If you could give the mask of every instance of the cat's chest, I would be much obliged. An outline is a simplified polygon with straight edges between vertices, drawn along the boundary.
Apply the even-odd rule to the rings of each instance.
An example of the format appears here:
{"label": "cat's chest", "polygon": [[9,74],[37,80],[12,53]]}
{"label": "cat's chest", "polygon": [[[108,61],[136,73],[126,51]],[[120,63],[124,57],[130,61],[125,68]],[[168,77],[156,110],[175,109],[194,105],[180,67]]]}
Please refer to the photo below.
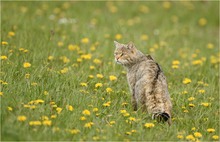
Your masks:
{"label": "cat's chest", "polygon": [[127,73],[127,79],[130,86],[130,87],[134,87],[137,81],[137,70],[129,70]]}

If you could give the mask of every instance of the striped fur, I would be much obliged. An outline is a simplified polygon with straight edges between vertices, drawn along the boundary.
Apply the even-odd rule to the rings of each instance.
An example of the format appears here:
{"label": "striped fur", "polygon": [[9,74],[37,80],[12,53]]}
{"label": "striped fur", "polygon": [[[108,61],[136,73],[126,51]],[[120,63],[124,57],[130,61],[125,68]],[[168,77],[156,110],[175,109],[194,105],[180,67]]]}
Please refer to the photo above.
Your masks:
{"label": "striped fur", "polygon": [[140,104],[142,109],[148,113],[152,114],[153,118],[160,121],[167,121],[170,126],[171,122],[171,112],[172,106],[168,90],[166,79],[164,75],[160,66],[154,60],[150,55],[145,55],[136,48],[132,42],[126,44],[122,44],[115,41],[116,48],[114,53],[115,57],[115,61],[119,64],[123,65],[127,70],[127,78],[128,82],[132,95],[132,104],[135,111],[138,109],[138,104]]}

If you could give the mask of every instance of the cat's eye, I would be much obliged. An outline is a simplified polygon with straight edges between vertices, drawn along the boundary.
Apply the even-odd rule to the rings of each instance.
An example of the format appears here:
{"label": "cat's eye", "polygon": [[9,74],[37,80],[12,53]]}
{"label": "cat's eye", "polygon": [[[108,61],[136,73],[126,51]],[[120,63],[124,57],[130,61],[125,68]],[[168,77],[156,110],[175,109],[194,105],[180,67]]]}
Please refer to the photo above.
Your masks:
{"label": "cat's eye", "polygon": [[114,56],[123,56],[123,53],[116,53],[118,52],[114,53]]}

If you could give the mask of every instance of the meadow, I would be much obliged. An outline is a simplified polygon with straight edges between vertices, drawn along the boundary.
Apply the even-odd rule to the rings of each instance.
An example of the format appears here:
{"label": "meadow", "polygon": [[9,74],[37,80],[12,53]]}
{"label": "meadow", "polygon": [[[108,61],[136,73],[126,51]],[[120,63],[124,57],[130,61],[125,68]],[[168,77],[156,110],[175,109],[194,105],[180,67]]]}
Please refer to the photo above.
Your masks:
{"label": "meadow", "polygon": [[[219,106],[219,65],[220,61],[219,42],[219,1],[183,1],[177,2],[173,1],[153,2],[148,1],[110,2],[101,1],[97,2],[89,1],[81,2],[77,1],[55,2],[13,2],[1,1],[1,63],[0,80],[1,88],[0,92],[1,106],[1,141],[107,141],[219,141],[219,117],[220,113]],[[146,54],[150,54],[160,65],[166,75],[173,104],[172,121],[172,126],[152,120],[150,115],[139,110],[135,113],[131,106],[129,89],[126,78],[126,71],[122,66],[115,63],[113,54],[114,50],[114,40],[123,43],[133,41],[137,48]]]}

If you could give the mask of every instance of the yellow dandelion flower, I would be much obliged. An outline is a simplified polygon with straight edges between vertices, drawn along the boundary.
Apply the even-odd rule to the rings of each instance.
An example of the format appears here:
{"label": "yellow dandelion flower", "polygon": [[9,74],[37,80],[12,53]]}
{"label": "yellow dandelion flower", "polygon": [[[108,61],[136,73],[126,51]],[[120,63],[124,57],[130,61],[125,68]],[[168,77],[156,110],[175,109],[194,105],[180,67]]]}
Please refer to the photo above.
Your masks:
{"label": "yellow dandelion flower", "polygon": [[187,78],[186,77],[183,81],[183,84],[187,84],[191,83],[191,79]]}
{"label": "yellow dandelion flower", "polygon": [[35,109],[37,107],[34,105],[29,106],[30,109]]}
{"label": "yellow dandelion flower", "polygon": [[196,99],[194,97],[190,97],[189,99],[188,97],[188,101],[192,101]]}
{"label": "yellow dandelion flower", "polygon": [[87,110],[85,110],[81,113],[84,115],[88,115],[89,116],[91,114],[89,110],[85,109]]}
{"label": "yellow dandelion flower", "polygon": [[219,138],[219,136],[217,135],[213,135],[212,138],[214,140],[218,140]]}
{"label": "yellow dandelion flower", "polygon": [[194,53],[193,55],[192,53],[192,58],[196,58],[197,56],[198,55]]}
{"label": "yellow dandelion flower", "polygon": [[59,58],[64,62],[62,63],[69,63],[70,61],[70,59],[65,56],[63,56]]}
{"label": "yellow dandelion flower", "polygon": [[8,31],[8,36],[11,37],[15,36],[15,33],[11,31],[9,33]]}
{"label": "yellow dandelion flower", "polygon": [[198,22],[198,23],[200,26],[204,26],[208,23],[207,22],[206,18],[200,18]]}
{"label": "yellow dandelion flower", "polygon": [[172,65],[173,70],[174,69],[178,69],[180,67],[177,65]]}
{"label": "yellow dandelion flower", "polygon": [[151,128],[155,126],[153,123],[146,123],[143,125],[147,128]]}
{"label": "yellow dandelion flower", "polygon": [[115,6],[113,5],[109,5],[111,6],[108,6],[109,11],[112,13],[116,13],[118,10],[119,9]]}
{"label": "yellow dandelion flower", "polygon": [[97,64],[101,64],[102,63],[101,60],[100,60],[96,58],[96,59],[93,60],[93,63]]}
{"label": "yellow dandelion flower", "polygon": [[8,45],[8,42],[4,41],[2,41],[1,44],[4,45]]}
{"label": "yellow dandelion flower", "polygon": [[2,92],[0,92],[0,96],[3,96],[4,93]]}
{"label": "yellow dandelion flower", "polygon": [[8,111],[13,111],[13,108],[8,106],[8,108],[7,106]]}
{"label": "yellow dandelion flower", "polygon": [[133,134],[131,132],[126,132],[125,134],[129,135]]}
{"label": "yellow dandelion flower", "polygon": [[44,100],[40,99],[36,99],[38,100],[34,100],[34,104],[44,103]]}
{"label": "yellow dandelion flower", "polygon": [[30,121],[29,124],[31,126],[38,126],[42,124],[41,121]]}
{"label": "yellow dandelion flower", "polygon": [[50,118],[52,119],[54,119],[58,116],[56,115],[51,115]]}
{"label": "yellow dandelion flower", "polygon": [[127,113],[123,113],[123,116],[126,117],[130,116],[130,114],[126,112]]}
{"label": "yellow dandelion flower", "polygon": [[169,1],[165,1],[164,3],[163,1],[163,8],[166,9],[170,9],[171,7],[171,3]]}
{"label": "yellow dandelion flower", "polygon": [[122,37],[122,35],[120,34],[116,34],[115,37],[116,40],[120,40]]}
{"label": "yellow dandelion flower", "polygon": [[32,65],[28,62],[24,62],[26,63],[23,63],[23,67],[26,68],[32,67],[30,66]]}
{"label": "yellow dandelion flower", "polygon": [[81,122],[82,121],[86,120],[86,117],[82,116],[83,117],[80,117]]}
{"label": "yellow dandelion flower", "polygon": [[199,132],[195,132],[194,135],[196,138],[201,138],[202,136],[203,135]]}
{"label": "yellow dandelion flower", "polygon": [[94,70],[95,68],[95,66],[90,66],[90,68],[89,66],[90,70]]}
{"label": "yellow dandelion flower", "polygon": [[55,105],[56,103],[52,101],[51,100],[50,105]]}
{"label": "yellow dandelion flower", "polygon": [[44,93],[43,93],[45,96],[50,94],[49,93],[48,91],[44,91]]}
{"label": "yellow dandelion flower", "polygon": [[109,78],[110,81],[114,81],[117,80],[117,77],[113,75],[110,75]]}
{"label": "yellow dandelion flower", "polygon": [[197,129],[194,127],[190,129],[193,131],[195,131]]}
{"label": "yellow dandelion flower", "polygon": [[62,110],[62,108],[58,107],[57,106],[56,110],[58,114],[60,114]]}
{"label": "yellow dandelion flower", "polygon": [[192,65],[202,65],[203,63],[203,61],[201,60],[194,60],[193,62],[192,60]]}
{"label": "yellow dandelion flower", "polygon": [[95,124],[93,122],[89,122],[85,124],[84,127],[89,128],[90,128]]}
{"label": "yellow dandelion flower", "polygon": [[80,130],[76,129],[72,129],[68,131],[72,134],[76,134],[80,133]]}
{"label": "yellow dandelion flower", "polygon": [[82,59],[81,58],[77,58],[77,62],[80,63],[82,62]]}
{"label": "yellow dandelion flower", "polygon": [[197,93],[204,94],[205,92],[205,90],[201,89],[197,91],[199,92]]}
{"label": "yellow dandelion flower", "polygon": [[197,82],[199,85],[203,85],[205,83],[203,81],[199,81]]}
{"label": "yellow dandelion flower", "polygon": [[54,57],[52,56],[48,56],[47,60],[48,59],[50,61],[54,60]]}
{"label": "yellow dandelion flower", "polygon": [[134,130],[131,130],[132,133],[136,133],[138,131]]}
{"label": "yellow dandelion flower", "polygon": [[81,43],[88,44],[89,42],[89,38],[82,38],[81,41]]}
{"label": "yellow dandelion flower", "polygon": [[139,11],[143,13],[147,13],[151,10],[148,9],[150,8],[144,5],[142,5],[139,7]]}
{"label": "yellow dandelion flower", "polygon": [[97,88],[102,87],[104,85],[101,83],[96,83],[95,86]]}
{"label": "yellow dandelion flower", "polygon": [[213,49],[214,47],[215,46],[211,43],[208,43],[207,46],[208,49]]}
{"label": "yellow dandelion flower", "polygon": [[95,77],[93,75],[89,75],[89,78],[92,79]]}
{"label": "yellow dandelion flower", "polygon": [[83,82],[79,84],[82,86],[85,87],[89,86],[86,84],[88,83]]}
{"label": "yellow dandelion flower", "polygon": [[68,44],[68,49],[71,51],[79,51],[80,49],[78,45],[74,45],[70,44],[69,46]]}
{"label": "yellow dandelion flower", "polygon": [[136,118],[132,117],[129,117],[128,120],[132,121],[136,121]]}
{"label": "yellow dandelion flower", "polygon": [[179,134],[177,136],[178,139],[183,139],[185,137],[183,135]]}
{"label": "yellow dandelion flower", "polygon": [[35,82],[32,82],[31,85],[33,86],[37,86],[39,84]]}
{"label": "yellow dandelion flower", "polygon": [[27,117],[23,115],[20,116],[19,117],[18,115],[17,120],[21,122],[26,121]]}
{"label": "yellow dandelion flower", "polygon": [[41,119],[44,120],[48,120],[50,119],[46,116],[42,116]]}
{"label": "yellow dandelion flower", "polygon": [[172,64],[175,65],[179,65],[180,63],[180,61],[179,60],[176,60],[172,61]]}
{"label": "yellow dandelion flower", "polygon": [[215,129],[211,128],[209,128],[208,127],[207,132],[211,133],[215,132]]}
{"label": "yellow dandelion flower", "polygon": [[6,85],[8,85],[8,83],[3,81],[1,81],[1,84]]}
{"label": "yellow dandelion flower", "polygon": [[113,92],[113,90],[112,89],[108,87],[107,89],[106,87],[106,92],[109,93]]}
{"label": "yellow dandelion flower", "polygon": [[61,131],[60,130],[60,128],[58,127],[53,127],[52,131],[55,132]]}
{"label": "yellow dandelion flower", "polygon": [[60,40],[57,44],[59,48],[60,47],[64,45],[65,44],[61,41]]}
{"label": "yellow dandelion flower", "polygon": [[90,60],[92,58],[92,54],[84,54],[80,56],[82,58],[80,59]]}
{"label": "yellow dandelion flower", "polygon": [[96,77],[98,78],[102,78],[105,77],[101,74],[97,74]]}
{"label": "yellow dandelion flower", "polygon": [[123,109],[124,110],[120,110],[120,113],[125,114],[123,113],[127,113],[127,111]]}
{"label": "yellow dandelion flower", "polygon": [[109,101],[103,104],[104,107],[109,107],[111,104],[111,102]]}
{"label": "yellow dandelion flower", "polygon": [[50,107],[57,108],[57,105],[55,104],[54,105],[50,105],[52,106]]}
{"label": "yellow dandelion flower", "polygon": [[52,125],[52,121],[50,120],[45,120],[41,123],[46,126],[51,126]]}
{"label": "yellow dandelion flower", "polygon": [[184,95],[189,93],[187,92],[189,91],[184,90],[186,91],[184,91],[180,94],[184,94]]}
{"label": "yellow dandelion flower", "polygon": [[100,138],[101,137],[95,136],[94,135],[92,139],[95,141],[98,141]]}
{"label": "yellow dandelion flower", "polygon": [[28,73],[26,74],[25,75],[25,79],[29,79],[30,78],[30,74]]}
{"label": "yellow dandelion flower", "polygon": [[70,70],[67,68],[63,68],[60,72],[60,73],[65,74]]}
{"label": "yellow dandelion flower", "polygon": [[1,56],[1,60],[7,60],[8,59],[7,56],[3,55]]}
{"label": "yellow dandelion flower", "polygon": [[183,110],[184,113],[188,113],[189,111],[185,109],[186,110]]}
{"label": "yellow dandelion flower", "polygon": [[195,105],[191,103],[190,102],[189,107],[195,107]]}
{"label": "yellow dandelion flower", "polygon": [[125,106],[129,104],[126,102],[124,102],[120,105]]}
{"label": "yellow dandelion flower", "polygon": [[25,53],[29,52],[26,48],[23,52]]}
{"label": "yellow dandelion flower", "polygon": [[109,124],[111,125],[115,124],[115,121],[110,121]]}
{"label": "yellow dandelion flower", "polygon": [[193,135],[189,135],[185,137],[187,138],[185,139],[195,141],[195,137]]}
{"label": "yellow dandelion flower", "polygon": [[140,39],[144,41],[148,40],[148,35],[144,34],[142,35],[141,35]]}
{"label": "yellow dandelion flower", "polygon": [[66,105],[67,110],[71,111],[75,110],[74,109],[72,105]]}
{"label": "yellow dandelion flower", "polygon": [[95,51],[96,49],[96,48],[93,44],[90,48],[91,51]]}
{"label": "yellow dandelion flower", "polygon": [[98,112],[98,108],[93,108],[93,112]]}
{"label": "yellow dandelion flower", "polygon": [[205,107],[211,106],[211,103],[203,102],[200,104]]}

